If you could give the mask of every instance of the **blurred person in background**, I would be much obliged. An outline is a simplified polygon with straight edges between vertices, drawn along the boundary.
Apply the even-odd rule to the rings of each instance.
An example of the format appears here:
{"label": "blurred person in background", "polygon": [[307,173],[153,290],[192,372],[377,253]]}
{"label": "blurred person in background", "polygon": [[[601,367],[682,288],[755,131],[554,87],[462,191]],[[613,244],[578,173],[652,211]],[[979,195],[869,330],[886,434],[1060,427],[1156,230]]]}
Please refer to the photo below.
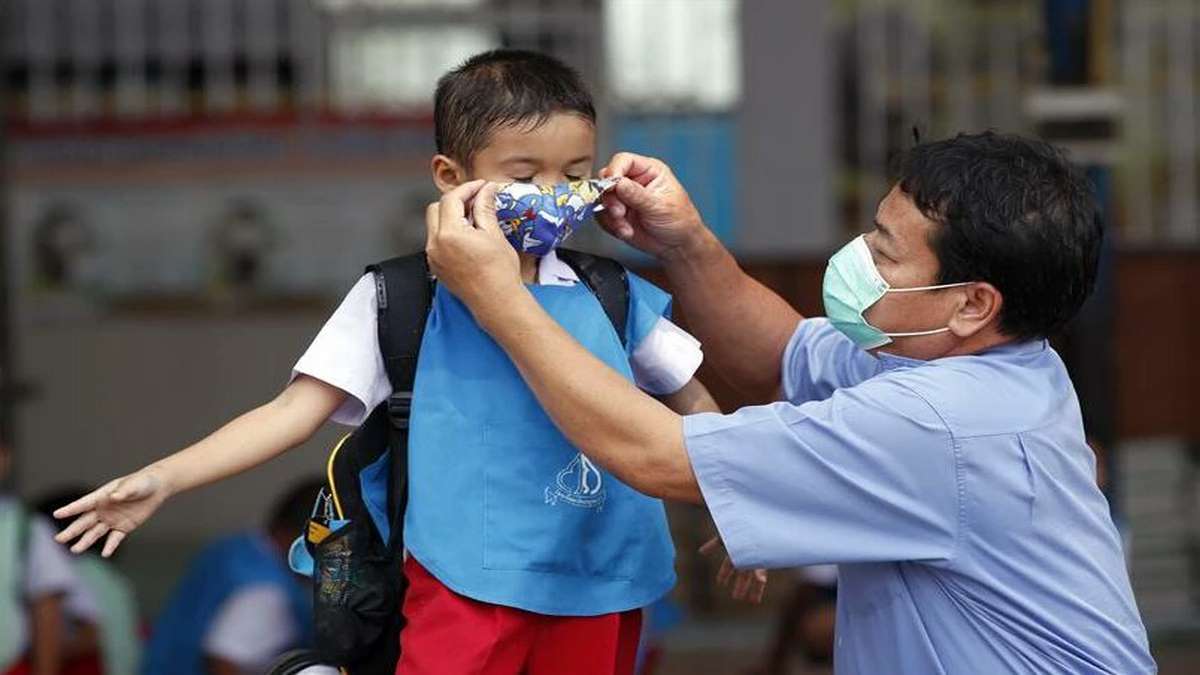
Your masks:
{"label": "blurred person in background", "polygon": [[796,657],[801,656],[813,664],[831,664],[834,648],[837,587],[837,567],[833,565],[815,565],[795,569],[795,584],[778,617],[776,627],[762,665],[747,671],[754,675],[787,675]]}
{"label": "blurred person in background", "polygon": [[324,482],[318,478],[300,482],[284,493],[271,507],[263,529],[242,532],[219,539],[199,552],[176,586],[152,629],[140,671],[145,675],[245,675],[263,673],[277,657],[290,650],[311,645],[311,586],[305,579],[292,573],[285,560],[292,541],[301,533]]}
{"label": "blurred person in background", "polygon": [[[66,608],[67,599],[73,597],[80,606],[94,608],[95,602],[81,582],[69,555],[54,542],[54,530],[51,524],[12,495],[0,491],[0,673],[7,675],[92,675],[99,672],[95,660],[86,648],[87,634],[95,629],[86,622],[69,622]],[[11,462],[11,450],[0,443],[0,484],[5,483]],[[81,641],[72,642],[72,635]]]}
{"label": "blurred person in background", "polygon": [[[68,591],[62,604],[69,650],[94,663],[95,670],[106,675],[132,675],[136,673],[141,651],[140,622],[134,590],[131,582],[112,562],[92,553],[74,557],[72,561],[79,582]],[[91,491],[83,486],[61,487],[46,493],[34,500],[36,511],[48,522],[52,522],[54,510],[72,502]]]}

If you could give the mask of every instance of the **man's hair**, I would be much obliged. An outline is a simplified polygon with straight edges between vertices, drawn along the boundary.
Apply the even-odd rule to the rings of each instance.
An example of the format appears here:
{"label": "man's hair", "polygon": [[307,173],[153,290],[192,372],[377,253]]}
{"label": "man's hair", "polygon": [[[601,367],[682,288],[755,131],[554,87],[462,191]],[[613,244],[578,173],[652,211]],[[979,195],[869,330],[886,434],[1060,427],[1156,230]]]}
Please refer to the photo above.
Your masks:
{"label": "man's hair", "polygon": [[313,477],[295,483],[284,493],[277,498],[270,508],[266,524],[269,534],[282,533],[300,535],[311,513],[317,497],[325,483],[324,479]]}
{"label": "man's hair", "polygon": [[900,159],[898,185],[922,213],[937,224],[930,242],[940,264],[938,283],[985,281],[998,288],[1004,299],[999,318],[1001,331],[1018,339],[1047,338],[1072,319],[1092,291],[1096,277],[1103,232],[1090,182],[1059,150],[1042,141],[989,131],[977,134],[961,134],[951,139],[918,144]]}
{"label": "man's hair", "polygon": [[594,123],[596,116],[592,98],[576,71],[553,57],[532,51],[509,49],[498,49],[476,55],[440,78],[435,93],[434,120],[437,151],[463,163],[469,163],[477,152],[487,145],[493,132],[500,127],[510,125],[526,125],[531,131],[546,122],[552,114],[564,112],[576,114]]}

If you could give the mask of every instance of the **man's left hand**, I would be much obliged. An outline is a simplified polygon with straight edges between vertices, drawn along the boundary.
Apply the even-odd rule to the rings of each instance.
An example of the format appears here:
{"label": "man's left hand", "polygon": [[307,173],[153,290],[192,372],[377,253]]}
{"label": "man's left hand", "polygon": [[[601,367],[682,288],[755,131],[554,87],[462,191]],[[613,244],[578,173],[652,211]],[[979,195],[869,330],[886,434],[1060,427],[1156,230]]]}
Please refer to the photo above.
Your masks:
{"label": "man's left hand", "polygon": [[[767,569],[737,570],[726,553],[717,577],[717,582],[720,587],[728,587],[732,581],[731,596],[736,600],[744,600],[757,604],[761,602],[765,594],[768,576]],[[703,545],[700,549],[700,553],[707,555],[717,552],[724,552],[724,546],[719,537],[714,537]]]}
{"label": "man's left hand", "polygon": [[523,289],[517,253],[501,232],[496,216],[495,202],[497,185],[478,180],[465,183],[444,194],[440,201],[429,205],[426,213],[427,235],[426,253],[432,270],[439,281],[470,308],[481,322],[480,314],[503,305]]}

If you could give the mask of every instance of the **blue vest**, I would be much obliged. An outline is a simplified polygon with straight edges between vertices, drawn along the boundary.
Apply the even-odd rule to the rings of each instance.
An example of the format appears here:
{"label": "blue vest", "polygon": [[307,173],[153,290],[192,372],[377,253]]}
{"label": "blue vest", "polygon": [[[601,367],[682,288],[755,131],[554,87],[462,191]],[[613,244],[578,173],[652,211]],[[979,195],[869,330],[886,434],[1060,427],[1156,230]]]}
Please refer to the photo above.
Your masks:
{"label": "blue vest", "polygon": [[204,662],[203,641],[222,604],[240,590],[254,585],[275,584],[285,589],[289,595],[295,624],[302,632],[302,640],[298,647],[311,642],[311,595],[293,575],[260,534],[244,533],[222,539],[205,548],[195,559],[176,588],[155,624],[145,651],[141,671],[145,675],[205,675],[207,671]]}
{"label": "blue vest", "polygon": [[[668,592],[675,583],[674,554],[662,503],[638,493],[589,461],[557,430],[505,353],[479,328],[468,309],[443,288],[438,287],[427,324],[416,374],[409,444],[410,495],[405,524],[406,545],[411,554],[443,584],[471,599],[548,615],[589,616],[644,607]],[[596,357],[631,380],[630,359],[599,302],[585,285],[529,287],[547,313]],[[670,303],[668,295],[630,273],[629,350],[633,349]]]}

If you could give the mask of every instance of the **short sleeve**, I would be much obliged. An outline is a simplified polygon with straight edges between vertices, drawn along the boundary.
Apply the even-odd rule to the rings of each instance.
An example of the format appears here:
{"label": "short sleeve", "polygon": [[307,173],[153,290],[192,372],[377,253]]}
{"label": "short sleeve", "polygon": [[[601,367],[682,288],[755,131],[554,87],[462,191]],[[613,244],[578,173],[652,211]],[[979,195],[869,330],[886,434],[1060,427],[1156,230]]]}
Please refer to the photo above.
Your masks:
{"label": "short sleeve", "polygon": [[685,443],[703,495],[733,561],[740,567],[786,567],[828,563],[950,560],[956,549],[960,508],[957,461],[952,437],[940,417],[926,401],[903,384],[885,374],[856,387],[839,389],[826,400],[797,405],[784,402],[746,408],[730,415],[704,414],[685,417]]}
{"label": "short sleeve", "polygon": [[828,398],[836,389],[857,385],[881,371],[878,359],[861,349],[823,318],[802,319],[786,348],[783,356],[781,377],[786,400],[797,403]]}
{"label": "short sleeve", "polygon": [[69,595],[80,587],[80,580],[74,568],[71,556],[64,547],[54,540],[54,531],[51,525],[42,518],[34,515],[30,520],[29,528],[25,590],[26,597],[33,598],[59,594]]}
{"label": "short sleeve", "polygon": [[626,334],[631,366],[635,382],[642,390],[655,395],[664,395],[676,392],[690,381],[703,361],[703,354],[700,342],[670,320],[671,296],[653,284],[632,273],[628,273],[630,300]]}
{"label": "short sleeve", "polygon": [[340,389],[349,395],[346,400],[330,419],[341,424],[356,426],[362,423],[371,410],[391,395],[391,386],[387,376],[379,346],[377,327],[377,303],[373,274],[367,273],[355,284],[292,369],[292,379],[303,373]]}
{"label": "short sleeve", "polygon": [[274,585],[263,584],[246,588],[236,593],[223,603],[204,637],[203,648],[205,654],[231,661],[246,670],[255,671],[266,668],[272,660],[295,644],[298,628],[294,623],[286,592]]}

